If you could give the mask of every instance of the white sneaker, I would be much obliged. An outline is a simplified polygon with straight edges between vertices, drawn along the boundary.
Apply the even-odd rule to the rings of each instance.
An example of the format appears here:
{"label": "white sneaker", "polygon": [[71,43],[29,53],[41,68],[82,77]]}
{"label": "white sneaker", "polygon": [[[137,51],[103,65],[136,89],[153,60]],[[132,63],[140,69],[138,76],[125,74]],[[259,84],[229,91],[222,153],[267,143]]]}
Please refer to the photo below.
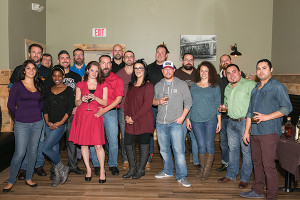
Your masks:
{"label": "white sneaker", "polygon": [[162,178],[171,177],[174,175],[169,175],[167,174],[162,171],[155,175],[155,178]]}
{"label": "white sneaker", "polygon": [[178,180],[176,181],[180,183],[185,187],[191,187],[191,184],[189,182],[186,177],[184,177]]}

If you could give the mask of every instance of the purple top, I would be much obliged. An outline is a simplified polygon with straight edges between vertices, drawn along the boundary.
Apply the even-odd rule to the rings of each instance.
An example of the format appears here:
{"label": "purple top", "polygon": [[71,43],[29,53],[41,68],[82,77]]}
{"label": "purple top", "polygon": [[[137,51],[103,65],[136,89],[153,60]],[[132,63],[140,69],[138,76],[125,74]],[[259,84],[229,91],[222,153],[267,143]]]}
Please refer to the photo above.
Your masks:
{"label": "purple top", "polygon": [[21,80],[17,82],[15,82],[10,90],[9,95],[7,106],[10,112],[14,117],[16,121],[24,123],[31,123],[36,122],[42,120],[42,116],[43,102],[41,99],[40,93],[38,91],[34,92],[30,92],[24,85]]}

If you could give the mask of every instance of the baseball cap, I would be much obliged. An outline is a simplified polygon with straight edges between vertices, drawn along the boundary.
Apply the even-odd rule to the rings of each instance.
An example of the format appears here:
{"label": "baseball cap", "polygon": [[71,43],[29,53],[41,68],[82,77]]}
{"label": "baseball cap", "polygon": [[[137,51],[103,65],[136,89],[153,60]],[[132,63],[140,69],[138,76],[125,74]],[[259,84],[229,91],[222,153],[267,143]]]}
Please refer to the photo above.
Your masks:
{"label": "baseball cap", "polygon": [[175,67],[172,61],[165,61],[163,64],[162,69],[167,68],[167,67],[175,69]]}

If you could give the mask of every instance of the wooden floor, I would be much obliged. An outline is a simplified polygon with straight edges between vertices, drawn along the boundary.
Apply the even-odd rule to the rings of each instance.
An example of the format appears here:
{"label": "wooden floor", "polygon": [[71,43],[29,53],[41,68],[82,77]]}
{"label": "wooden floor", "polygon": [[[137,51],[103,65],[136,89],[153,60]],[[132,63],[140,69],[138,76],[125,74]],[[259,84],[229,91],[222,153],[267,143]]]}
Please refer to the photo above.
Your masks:
{"label": "wooden floor", "polygon": [[[217,179],[224,176],[225,172],[216,172],[216,168],[220,166],[221,155],[217,142],[216,147],[216,154],[215,159],[210,177],[208,181],[202,181],[195,176],[196,170],[192,163],[190,163],[188,153],[186,157],[188,168],[188,179],[193,186],[189,188],[185,188],[175,180],[174,176],[169,178],[161,179],[155,179],[154,175],[162,170],[162,160],[160,156],[157,143],[155,146],[154,154],[151,166],[151,170],[146,172],[145,176],[138,180],[128,179],[123,179],[122,176],[127,171],[122,169],[122,162],[119,150],[119,162],[120,176],[112,176],[106,163],[107,179],[107,183],[99,185],[98,179],[94,174],[92,181],[88,182],[84,181],[84,175],[78,175],[71,173],[66,183],[55,188],[51,187],[50,182],[49,175],[45,177],[34,175],[33,180],[38,183],[38,188],[31,188],[22,181],[17,181],[10,193],[4,193],[0,192],[0,200],[26,200],[51,199],[60,200],[107,199],[129,199],[133,200],[146,199],[146,200],[159,199],[171,200],[172,199],[244,199],[239,196],[239,193],[247,191],[251,189],[251,185],[246,189],[238,189],[239,180],[230,182],[225,184],[218,183]],[[279,192],[278,199],[300,199],[300,193],[291,193]],[[0,183],[2,183],[2,187],[6,185],[9,174],[9,168],[0,173]],[[67,152],[62,150],[62,159],[65,164],[67,163]],[[284,186],[284,180],[283,176],[279,174],[279,185]],[[49,161],[46,161],[45,168],[48,173],[50,166]],[[80,160],[79,167],[84,170],[84,165]]]}

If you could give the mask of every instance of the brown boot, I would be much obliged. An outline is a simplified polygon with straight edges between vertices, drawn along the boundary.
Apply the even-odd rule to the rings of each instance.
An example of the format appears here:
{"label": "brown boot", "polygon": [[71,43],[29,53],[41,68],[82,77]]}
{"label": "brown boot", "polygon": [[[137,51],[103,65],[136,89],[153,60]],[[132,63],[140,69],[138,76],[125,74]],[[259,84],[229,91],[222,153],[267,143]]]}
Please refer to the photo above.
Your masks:
{"label": "brown boot", "polygon": [[197,166],[197,170],[196,177],[200,177],[201,178],[203,173],[205,162],[205,154],[198,154],[200,167],[198,168]]}
{"label": "brown boot", "polygon": [[214,160],[214,154],[210,154],[206,153],[206,160],[203,173],[201,179],[202,180],[207,180],[209,176],[212,164]]}

